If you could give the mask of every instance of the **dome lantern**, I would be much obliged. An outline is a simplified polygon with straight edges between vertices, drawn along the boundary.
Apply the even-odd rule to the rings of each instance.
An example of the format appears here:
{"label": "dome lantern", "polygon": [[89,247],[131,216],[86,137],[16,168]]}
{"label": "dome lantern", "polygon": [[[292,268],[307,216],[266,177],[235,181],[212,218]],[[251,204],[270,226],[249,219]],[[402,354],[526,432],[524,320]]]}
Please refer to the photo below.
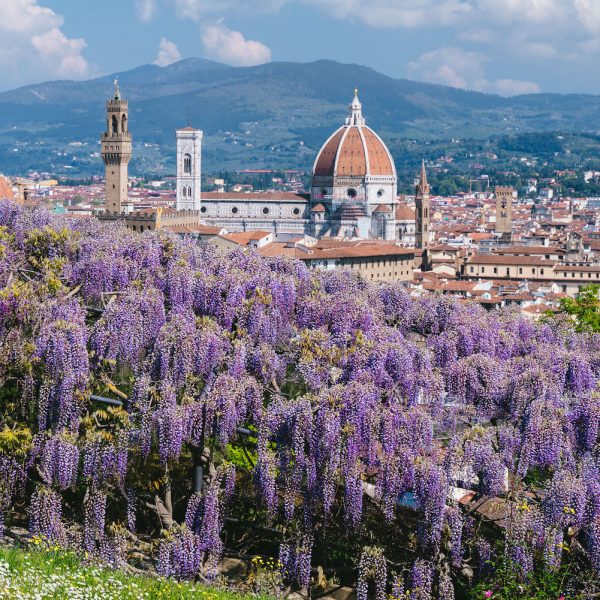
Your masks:
{"label": "dome lantern", "polygon": [[349,126],[365,126],[365,120],[362,115],[362,106],[359,100],[358,95],[358,90],[359,89],[355,88],[354,93],[354,98],[350,106],[350,112],[349,116],[346,120],[346,125]]}

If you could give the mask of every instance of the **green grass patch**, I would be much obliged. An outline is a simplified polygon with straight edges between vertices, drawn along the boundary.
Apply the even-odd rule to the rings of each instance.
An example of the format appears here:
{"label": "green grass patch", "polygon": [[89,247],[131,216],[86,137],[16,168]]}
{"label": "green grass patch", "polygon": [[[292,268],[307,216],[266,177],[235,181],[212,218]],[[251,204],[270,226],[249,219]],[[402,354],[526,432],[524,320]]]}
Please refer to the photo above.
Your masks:
{"label": "green grass patch", "polygon": [[99,598],[106,600],[146,600],[153,599],[176,600],[196,599],[209,600],[241,600],[257,597],[187,582],[181,582],[155,577],[130,575],[115,569],[84,565],[76,554],[57,550],[25,550],[17,548],[0,548],[0,599],[8,598],[12,600],[39,599],[76,599]]}

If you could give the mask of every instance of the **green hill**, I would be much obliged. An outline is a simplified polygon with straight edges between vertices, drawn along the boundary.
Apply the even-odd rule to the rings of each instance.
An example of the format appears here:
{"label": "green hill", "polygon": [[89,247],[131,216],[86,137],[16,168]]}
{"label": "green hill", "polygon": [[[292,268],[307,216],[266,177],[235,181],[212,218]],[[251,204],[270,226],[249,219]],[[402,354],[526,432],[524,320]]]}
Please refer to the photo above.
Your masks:
{"label": "green hill", "polygon": [[[547,131],[592,132],[600,131],[600,96],[541,94],[508,98],[388,77],[369,68],[323,60],[311,63],[275,63],[254,67],[232,67],[194,57],[164,68],[148,65],[118,74],[122,93],[130,102],[130,125],[137,145],[133,171],[169,171],[172,167],[175,129],[189,122],[205,131],[204,167],[213,171],[223,168],[309,166],[326,136],[343,122],[354,86],[359,88],[367,121],[389,142],[393,152],[396,139],[445,140],[458,137],[480,139],[508,134]],[[93,154],[104,123],[104,102],[111,94],[114,75],[83,82],[57,81],[28,86],[0,94],[0,171],[22,170],[27,167],[68,172],[101,172],[101,162]]]}

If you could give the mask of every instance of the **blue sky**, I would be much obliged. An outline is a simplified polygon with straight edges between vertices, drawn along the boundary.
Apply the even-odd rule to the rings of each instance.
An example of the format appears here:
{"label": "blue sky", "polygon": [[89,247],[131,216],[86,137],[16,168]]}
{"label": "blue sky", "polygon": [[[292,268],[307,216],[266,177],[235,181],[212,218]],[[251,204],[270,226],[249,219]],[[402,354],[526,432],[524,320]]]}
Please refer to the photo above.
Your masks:
{"label": "blue sky", "polygon": [[600,0],[101,0],[0,0],[0,90],[49,79],[66,78],[82,79],[128,69],[151,62],[164,65],[184,57],[201,56],[239,66],[274,61],[309,61],[326,58],[366,65],[391,76],[415,79],[505,95],[542,91],[600,93]]}

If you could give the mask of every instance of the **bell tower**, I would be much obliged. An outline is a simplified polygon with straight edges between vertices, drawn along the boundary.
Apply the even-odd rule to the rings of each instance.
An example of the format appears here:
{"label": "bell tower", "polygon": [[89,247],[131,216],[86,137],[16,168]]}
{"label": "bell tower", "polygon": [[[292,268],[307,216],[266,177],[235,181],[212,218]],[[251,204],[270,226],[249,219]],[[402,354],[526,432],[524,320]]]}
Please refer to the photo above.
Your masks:
{"label": "bell tower", "polygon": [[121,214],[122,206],[128,199],[128,167],[132,154],[132,139],[128,127],[128,101],[121,98],[117,80],[114,81],[115,89],[114,97],[107,101],[106,105],[107,113],[107,127],[101,138],[102,150],[102,158],[105,165],[105,179],[106,183],[105,200],[105,212],[112,214]]}
{"label": "bell tower", "polygon": [[203,132],[189,126],[176,131],[177,151],[177,183],[176,202],[177,210],[191,209],[199,211],[201,207],[201,148]]}
{"label": "bell tower", "polygon": [[419,181],[415,193],[416,217],[415,247],[421,249],[426,249],[429,243],[430,231],[430,200],[429,195],[430,191],[430,187],[427,181],[427,177],[424,160],[423,159]]}
{"label": "bell tower", "polygon": [[510,241],[512,234],[512,221],[513,199],[513,187],[495,187],[496,205],[496,231],[502,241]]}

